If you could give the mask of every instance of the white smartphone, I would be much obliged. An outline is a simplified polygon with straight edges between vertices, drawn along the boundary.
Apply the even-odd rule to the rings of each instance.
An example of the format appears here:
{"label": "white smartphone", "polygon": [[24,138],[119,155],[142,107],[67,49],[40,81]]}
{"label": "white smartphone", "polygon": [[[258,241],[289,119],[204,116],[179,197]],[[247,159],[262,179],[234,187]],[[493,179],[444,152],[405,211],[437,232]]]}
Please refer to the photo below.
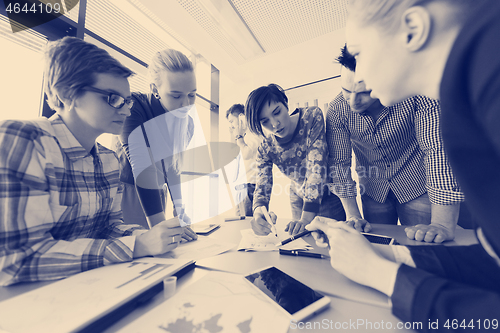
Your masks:
{"label": "white smartphone", "polygon": [[330,305],[330,299],[293,278],[275,267],[269,267],[243,277],[243,278],[267,296],[289,316],[294,320],[301,321],[321,311]]}
{"label": "white smartphone", "polygon": [[220,227],[220,224],[203,224],[195,223],[190,226],[193,231],[197,234],[203,235],[208,234],[217,229]]}

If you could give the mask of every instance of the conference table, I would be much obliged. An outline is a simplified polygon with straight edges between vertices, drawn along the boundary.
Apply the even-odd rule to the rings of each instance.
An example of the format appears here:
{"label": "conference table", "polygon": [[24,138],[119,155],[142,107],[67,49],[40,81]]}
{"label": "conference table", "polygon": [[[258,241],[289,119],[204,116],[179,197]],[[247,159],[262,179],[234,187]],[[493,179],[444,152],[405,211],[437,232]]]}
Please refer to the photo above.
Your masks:
{"label": "conference table", "polygon": [[[247,274],[269,266],[274,266],[312,288],[328,296],[331,300],[330,306],[323,311],[299,323],[292,324],[287,332],[322,332],[329,330],[368,332],[389,330],[393,332],[416,332],[413,328],[420,323],[401,323],[391,312],[389,299],[381,293],[370,288],[354,283],[337,272],[332,268],[328,259],[321,259],[280,255],[277,251],[269,252],[253,252],[237,251],[237,245],[241,239],[241,230],[250,228],[250,217],[243,220],[225,222],[223,215],[204,222],[217,223],[222,227],[203,237],[224,242],[231,242],[235,244],[233,248],[219,255],[196,260],[196,267],[179,278],[177,282],[177,294],[212,271],[220,271],[239,274]],[[103,330],[103,332],[137,332],[131,328],[136,320],[164,302],[168,302],[162,292],[155,296]],[[373,228],[372,233],[393,237],[402,245],[434,246],[435,245],[409,240],[406,236],[403,226],[372,224]],[[38,282],[21,284],[0,288],[0,301],[2,301],[53,282]],[[455,240],[444,243],[448,246],[477,244],[474,231],[457,227]],[[317,247],[311,235],[303,239],[313,246],[315,253],[328,254],[327,249]],[[280,218],[277,223],[278,228],[283,228],[290,219]]]}

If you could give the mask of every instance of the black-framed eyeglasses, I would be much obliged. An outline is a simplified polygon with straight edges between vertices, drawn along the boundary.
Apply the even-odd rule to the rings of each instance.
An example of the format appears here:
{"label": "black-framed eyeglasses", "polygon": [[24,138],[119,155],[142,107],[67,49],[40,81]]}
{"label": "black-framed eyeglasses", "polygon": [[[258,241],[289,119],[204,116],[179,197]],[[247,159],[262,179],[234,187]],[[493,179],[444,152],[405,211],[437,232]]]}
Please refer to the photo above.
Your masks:
{"label": "black-framed eyeglasses", "polygon": [[116,109],[121,109],[126,103],[128,107],[130,109],[131,109],[133,105],[133,101],[132,97],[129,97],[125,98],[118,94],[111,92],[103,90],[91,86],[87,86],[82,89],[84,90],[94,92],[104,95],[108,96],[107,103],[112,107]]}

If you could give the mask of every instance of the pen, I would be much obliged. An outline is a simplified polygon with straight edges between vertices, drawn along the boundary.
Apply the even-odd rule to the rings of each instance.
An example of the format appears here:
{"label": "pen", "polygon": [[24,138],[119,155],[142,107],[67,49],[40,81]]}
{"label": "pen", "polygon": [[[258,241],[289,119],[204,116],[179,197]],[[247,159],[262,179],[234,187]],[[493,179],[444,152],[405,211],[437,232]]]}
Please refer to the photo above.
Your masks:
{"label": "pen", "polygon": [[282,242],[276,244],[276,246],[281,246],[287,244],[292,241],[294,240],[310,234],[313,231],[306,230],[287,239],[282,241]]}
{"label": "pen", "polygon": [[276,237],[278,237],[275,225],[272,222],[272,220],[265,206],[260,206],[261,210],[262,214],[263,213],[266,220],[271,226],[271,229],[273,233],[274,233]]}
{"label": "pen", "polygon": [[306,251],[289,250],[279,249],[279,253],[282,255],[299,256],[315,258],[321,259],[325,259],[329,258],[328,256],[317,253],[310,253]]}
{"label": "pen", "polygon": [[231,217],[225,218],[225,222],[234,221],[242,220],[246,218],[245,216],[238,216],[234,217]]}

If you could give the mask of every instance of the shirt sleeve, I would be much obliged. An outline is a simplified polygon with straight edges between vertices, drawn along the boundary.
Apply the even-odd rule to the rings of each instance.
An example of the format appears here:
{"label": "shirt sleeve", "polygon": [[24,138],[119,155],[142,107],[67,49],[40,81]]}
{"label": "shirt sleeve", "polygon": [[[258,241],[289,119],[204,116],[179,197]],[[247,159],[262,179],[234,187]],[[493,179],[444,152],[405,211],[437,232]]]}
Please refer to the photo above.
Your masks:
{"label": "shirt sleeve", "polygon": [[273,184],[273,176],[272,171],[273,167],[273,163],[268,154],[270,148],[266,140],[264,140],[257,150],[256,166],[257,168],[257,176],[256,187],[254,193],[253,206],[253,210],[260,206],[265,206],[269,211],[269,205]]}
{"label": "shirt sleeve", "polygon": [[329,155],[328,163],[329,169],[329,177],[332,182],[329,187],[331,192],[342,198],[355,198],[357,194],[356,187],[356,183],[352,178],[351,174],[352,152],[349,130],[340,117],[342,108],[347,106],[340,93],[336,99],[331,102],[327,111],[326,128],[326,137],[328,145]]}
{"label": "shirt sleeve", "polygon": [[67,227],[54,219],[55,215],[61,216],[58,220],[73,218],[64,211],[58,212],[51,210],[50,201],[55,199],[49,191],[50,182],[56,181],[54,166],[46,162],[46,157],[53,152],[44,150],[42,142],[53,138],[41,137],[34,126],[20,125],[16,122],[0,126],[0,210],[0,285],[8,285],[20,282],[60,279],[80,272],[112,263],[130,261],[133,257],[135,238],[132,234],[135,226],[120,226],[119,201],[116,202],[108,234],[109,237],[116,236],[120,238],[96,239],[84,238],[64,240],[54,238],[52,233],[64,232],[56,229]]}
{"label": "shirt sleeve", "polygon": [[449,161],[444,149],[443,141],[440,126],[440,119],[441,109],[438,101],[422,96],[416,96],[415,99],[416,106],[415,123],[416,136],[421,149],[425,153],[424,161],[426,176],[426,186],[431,204],[448,205],[460,202],[464,200],[464,196],[460,189],[457,181],[452,172]]}
{"label": "shirt sleeve", "polygon": [[[500,306],[500,294],[493,291],[451,281],[419,269],[410,267],[403,264],[399,268],[393,293],[391,298],[393,306],[392,311],[401,321],[422,323],[422,332],[433,332],[444,330],[447,321],[451,328],[452,320],[456,320],[459,326],[463,321],[467,327],[471,328],[471,322],[479,332],[483,329],[485,324],[491,324],[492,319],[498,319],[498,310]],[[429,327],[430,323],[438,321],[439,330]]]}
{"label": "shirt sleeve", "polygon": [[121,206],[122,196],[123,190],[123,186],[121,183],[118,188],[117,193],[112,200],[112,204],[108,219],[108,223],[106,225],[103,229],[99,229],[99,233],[95,235],[95,239],[113,239],[132,235],[136,236],[148,231],[141,226],[133,224],[125,224],[123,221],[123,216]]}
{"label": "shirt sleeve", "polygon": [[322,197],[322,190],[323,186],[326,182],[328,154],[328,150],[325,135],[325,123],[322,110],[318,107],[311,109],[307,125],[306,167],[306,171],[304,191],[304,200],[303,211],[311,212],[315,213],[319,212],[320,205]]}

